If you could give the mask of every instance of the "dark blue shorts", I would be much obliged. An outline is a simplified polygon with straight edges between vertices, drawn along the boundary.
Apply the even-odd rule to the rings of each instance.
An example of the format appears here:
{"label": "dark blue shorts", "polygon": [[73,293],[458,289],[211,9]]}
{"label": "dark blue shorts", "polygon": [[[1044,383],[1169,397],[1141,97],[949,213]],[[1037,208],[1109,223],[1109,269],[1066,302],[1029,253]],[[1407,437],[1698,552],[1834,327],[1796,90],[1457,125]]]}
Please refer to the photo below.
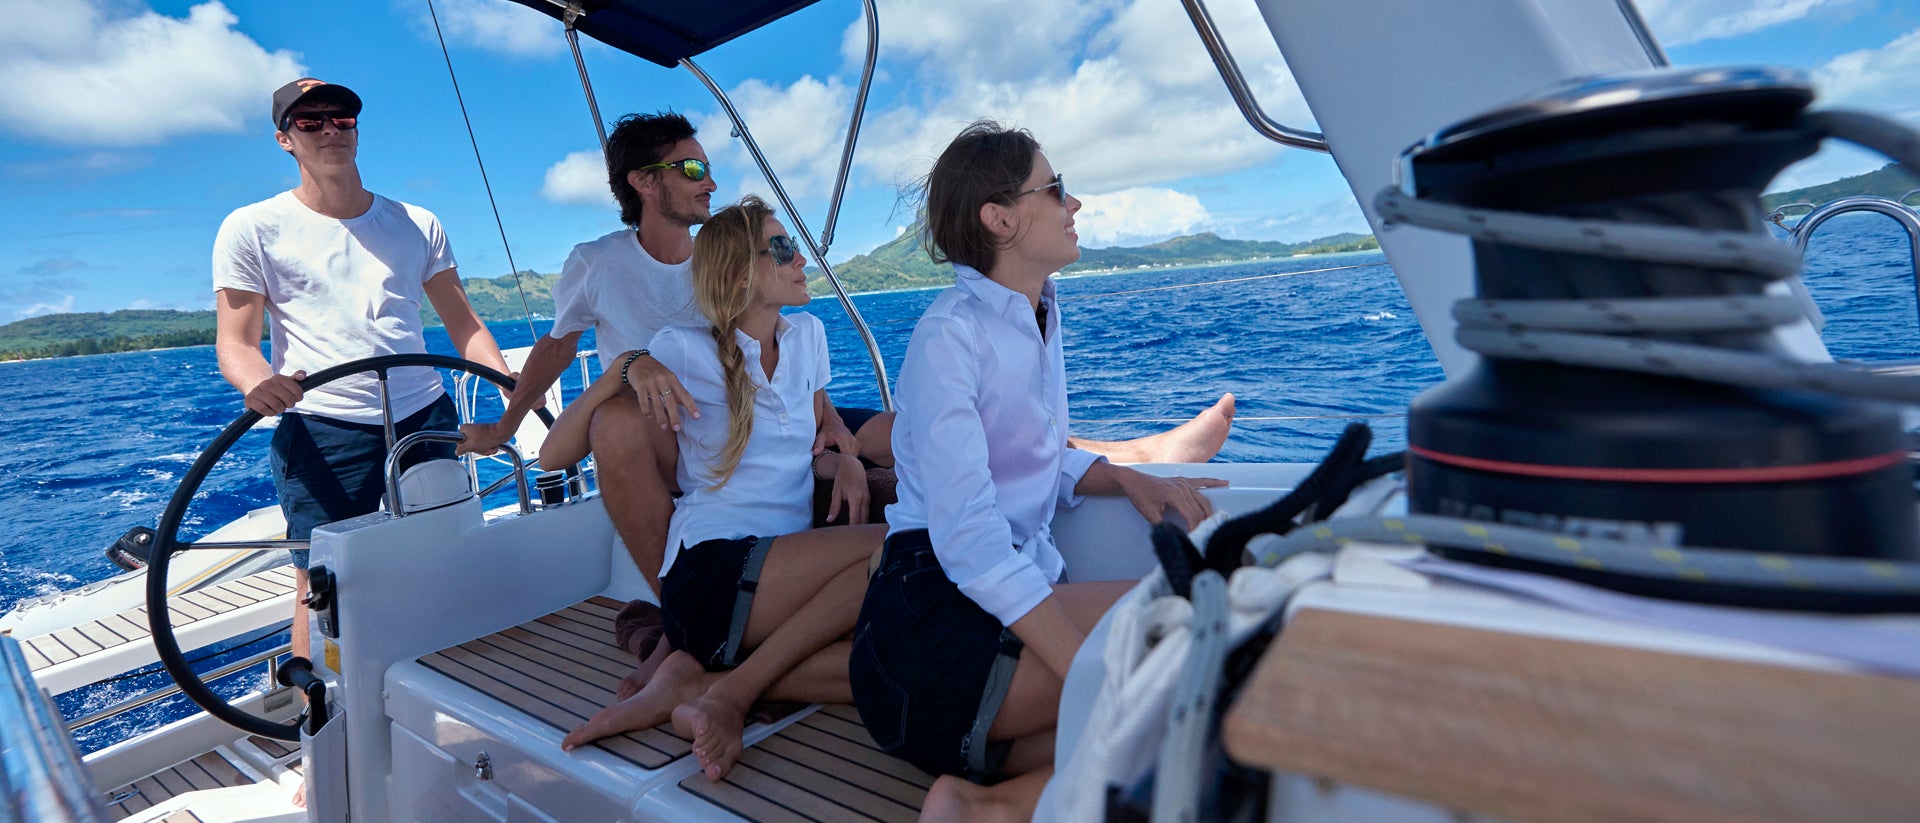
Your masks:
{"label": "dark blue shorts", "polygon": [[716,539],[681,548],[667,576],[661,579],[661,603],[664,637],[673,649],[686,652],[698,660],[711,672],[732,668],[725,659],[725,647],[728,642],[741,583],[750,553],[760,537],[748,537],[736,539]]}
{"label": "dark blue shorts", "polygon": [[912,530],[889,535],[881,564],[871,581],[856,626],[849,671],[855,706],[878,747],[932,774],[956,774],[980,781],[998,773],[1010,746],[1009,742],[981,743],[983,758],[970,761],[967,751],[986,701],[997,707],[1008,683],[994,684],[993,670],[998,657],[1018,658],[1023,644],[997,620],[952,584],[934,554],[927,530]]}
{"label": "dark blue shorts", "polygon": [[875,409],[853,408],[836,408],[836,409],[848,431],[857,435],[861,428],[882,412]]}
{"label": "dark blue shorts", "polygon": [[[282,414],[272,437],[270,459],[275,486],[288,525],[287,539],[306,540],[318,526],[378,511],[385,489],[384,465],[387,453],[383,425],[355,423],[327,417],[288,412]],[[458,415],[451,397],[444,394],[431,405],[395,424],[395,439],[423,430],[459,431]],[[427,459],[453,458],[454,444],[430,441],[415,446],[401,459],[401,471]],[[293,550],[293,562],[298,569],[308,568],[308,550]]]}

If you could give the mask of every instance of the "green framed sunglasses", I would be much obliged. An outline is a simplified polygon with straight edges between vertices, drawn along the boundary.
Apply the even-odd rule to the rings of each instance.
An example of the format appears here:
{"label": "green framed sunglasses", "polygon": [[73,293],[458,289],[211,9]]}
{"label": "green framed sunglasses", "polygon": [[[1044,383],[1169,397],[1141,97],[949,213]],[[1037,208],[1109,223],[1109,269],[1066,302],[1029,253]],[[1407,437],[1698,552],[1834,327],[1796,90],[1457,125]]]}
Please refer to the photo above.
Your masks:
{"label": "green framed sunglasses", "polygon": [[684,176],[693,181],[698,182],[706,179],[710,173],[710,167],[707,162],[696,158],[688,158],[670,162],[657,163],[640,167],[641,171],[670,168],[678,169]]}

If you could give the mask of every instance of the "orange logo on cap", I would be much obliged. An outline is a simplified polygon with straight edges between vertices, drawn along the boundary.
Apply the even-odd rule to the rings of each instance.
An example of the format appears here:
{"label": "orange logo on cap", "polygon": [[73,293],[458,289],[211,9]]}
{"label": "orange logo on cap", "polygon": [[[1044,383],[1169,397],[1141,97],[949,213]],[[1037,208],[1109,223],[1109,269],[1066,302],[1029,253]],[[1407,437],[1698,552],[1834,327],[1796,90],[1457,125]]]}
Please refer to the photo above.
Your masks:
{"label": "orange logo on cap", "polygon": [[324,81],[308,78],[296,82],[300,87],[303,93],[309,91],[313,88],[322,85],[327,85]]}

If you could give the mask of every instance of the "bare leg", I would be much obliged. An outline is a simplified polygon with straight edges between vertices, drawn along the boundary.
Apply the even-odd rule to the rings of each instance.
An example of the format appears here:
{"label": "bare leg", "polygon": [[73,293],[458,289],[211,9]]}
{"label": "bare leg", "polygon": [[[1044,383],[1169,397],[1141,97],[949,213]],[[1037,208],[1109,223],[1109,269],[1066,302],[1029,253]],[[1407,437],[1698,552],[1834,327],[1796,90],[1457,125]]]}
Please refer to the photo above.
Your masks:
{"label": "bare leg", "polygon": [[594,410],[589,437],[607,513],[632,558],[657,597],[659,590],[658,571],[664,555],[664,543],[673,508],[672,493],[678,449],[671,430],[662,430],[649,419],[630,395],[622,394],[602,403]]}
{"label": "bare leg", "polygon": [[867,560],[885,536],[885,525],[811,530],[778,537],[770,549],[743,639],[753,653],[700,696],[672,710],[676,731],[694,739],[694,748],[710,780],[719,780],[728,772],[741,753],[745,714],[772,684],[809,657],[851,631],[865,593]]}
{"label": "bare leg", "polygon": [[[309,609],[305,605],[309,590],[309,574],[307,570],[296,567],[294,571],[296,580],[294,610],[291,627],[290,647],[292,656],[311,660],[310,621]],[[296,807],[305,808],[304,777],[296,787],[290,801]],[[302,701],[306,697],[302,692]]]}
{"label": "bare leg", "polygon": [[870,418],[855,434],[860,447],[860,456],[882,467],[892,468],[895,462],[891,447],[891,438],[895,417],[894,412],[883,412]]}
{"label": "bare leg", "polygon": [[953,775],[942,776],[932,785],[922,807],[920,821],[1023,821],[1031,818],[1047,781],[1052,776],[1053,768],[1048,766],[1021,775],[990,787],[978,785]]}
{"label": "bare leg", "polygon": [[1180,426],[1168,431],[1134,440],[1113,442],[1069,438],[1073,446],[1103,455],[1116,463],[1189,463],[1206,462],[1219,452],[1230,433],[1235,410],[1235,398],[1228,392],[1214,405]]}
{"label": "bare leg", "polygon": [[[1051,731],[1057,722],[1060,693],[1063,682],[1031,649],[1023,649],[1006,697],[989,731],[990,740],[1015,740]],[[1057,585],[1053,593],[1065,609],[1069,618],[1082,633],[1089,632],[1117,599],[1136,584],[1131,581],[1104,581]]]}
{"label": "bare leg", "polygon": [[616,691],[616,699],[625,700],[643,689],[672,652],[670,645],[663,636],[656,642],[652,653],[645,658],[641,659],[636,669],[621,680]]}

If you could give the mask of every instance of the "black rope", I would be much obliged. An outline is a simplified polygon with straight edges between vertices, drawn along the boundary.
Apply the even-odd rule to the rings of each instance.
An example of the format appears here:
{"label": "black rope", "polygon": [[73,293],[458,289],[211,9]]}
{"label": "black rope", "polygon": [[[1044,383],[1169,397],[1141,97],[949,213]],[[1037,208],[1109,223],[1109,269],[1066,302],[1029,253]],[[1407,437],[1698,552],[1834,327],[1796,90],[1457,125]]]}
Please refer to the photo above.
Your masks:
{"label": "black rope", "polygon": [[459,107],[461,111],[489,202],[523,306],[524,317],[531,337],[537,341],[539,335],[534,329],[530,305],[519,275],[519,269],[514,260],[504,227],[470,120],[455,74],[432,0],[427,0],[430,14],[449,74]]}

